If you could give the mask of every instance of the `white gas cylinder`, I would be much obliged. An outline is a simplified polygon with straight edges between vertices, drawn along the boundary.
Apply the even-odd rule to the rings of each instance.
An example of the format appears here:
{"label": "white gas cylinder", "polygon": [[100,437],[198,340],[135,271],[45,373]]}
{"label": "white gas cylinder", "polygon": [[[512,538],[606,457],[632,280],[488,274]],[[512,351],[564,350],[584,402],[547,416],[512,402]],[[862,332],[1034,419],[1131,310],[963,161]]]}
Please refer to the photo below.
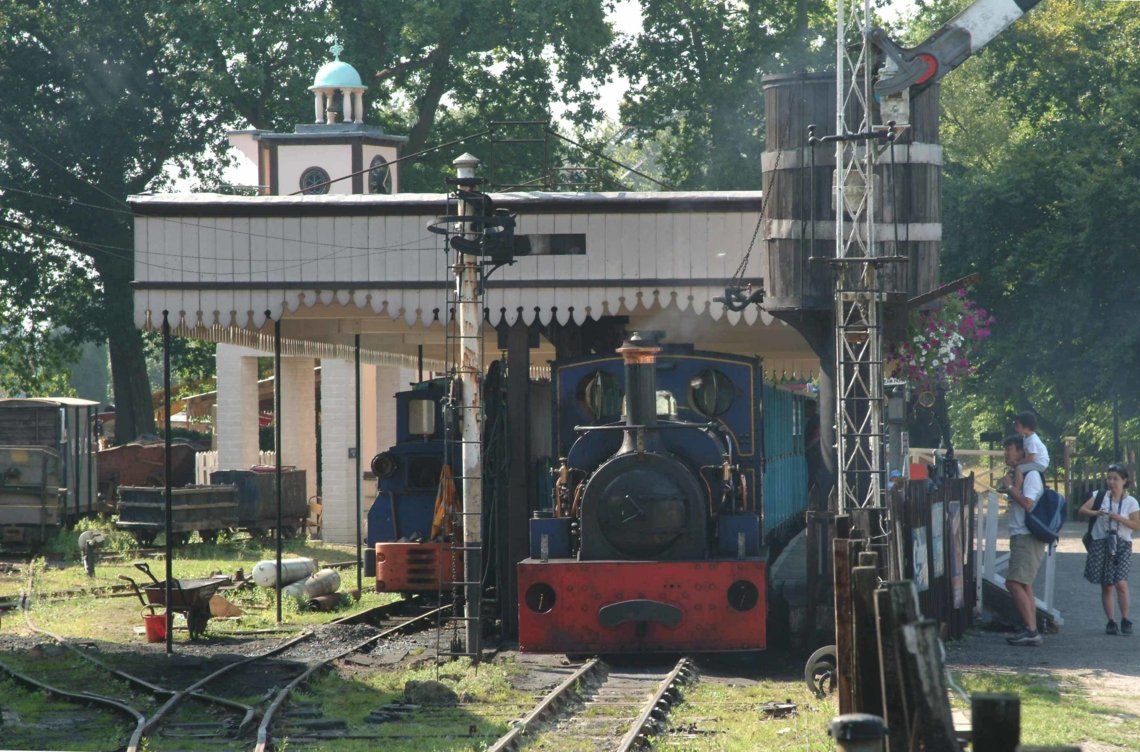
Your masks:
{"label": "white gas cylinder", "polygon": [[[282,585],[288,585],[305,579],[317,571],[317,564],[314,559],[306,558],[295,558],[281,560],[281,579]],[[259,587],[275,588],[277,583],[277,560],[264,560],[257,563],[252,570],[251,578]]]}
{"label": "white gas cylinder", "polygon": [[326,568],[319,571],[302,581],[296,582],[282,589],[282,596],[288,595],[300,600],[310,600],[319,596],[335,593],[339,590],[341,583],[340,574],[335,570]]}

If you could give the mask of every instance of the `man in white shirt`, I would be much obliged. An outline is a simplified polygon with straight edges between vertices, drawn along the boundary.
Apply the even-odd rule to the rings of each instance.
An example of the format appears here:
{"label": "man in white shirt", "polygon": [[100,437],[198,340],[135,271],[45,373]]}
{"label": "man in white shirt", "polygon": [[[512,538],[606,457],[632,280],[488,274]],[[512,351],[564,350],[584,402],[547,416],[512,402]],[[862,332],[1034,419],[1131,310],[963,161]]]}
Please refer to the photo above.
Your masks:
{"label": "man in white shirt", "polygon": [[1023,474],[1018,466],[1025,463],[1026,455],[1023,437],[1018,434],[1006,438],[1003,442],[1006,463],[1011,469],[1007,477],[1008,487],[1005,491],[1009,504],[1010,561],[1006,579],[1006,588],[1010,592],[1016,609],[1026,626],[1006,641],[1013,645],[1033,646],[1042,644],[1042,638],[1037,629],[1035,597],[1033,593],[1033,582],[1046,553],[1047,544],[1034,537],[1029,531],[1025,522],[1026,513],[1031,510],[1044,491],[1043,477],[1040,471],[1033,470]]}

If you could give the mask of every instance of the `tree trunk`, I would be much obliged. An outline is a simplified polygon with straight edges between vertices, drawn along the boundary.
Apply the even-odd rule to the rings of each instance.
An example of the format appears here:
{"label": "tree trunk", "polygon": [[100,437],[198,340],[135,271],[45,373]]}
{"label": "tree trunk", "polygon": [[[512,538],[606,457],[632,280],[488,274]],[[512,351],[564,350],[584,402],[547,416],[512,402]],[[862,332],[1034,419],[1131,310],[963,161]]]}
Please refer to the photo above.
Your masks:
{"label": "tree trunk", "polygon": [[[133,256],[123,256],[104,253],[94,253],[93,258],[103,284],[104,310],[104,326],[108,339],[115,410],[115,444],[128,443],[141,435],[156,433],[151,391],[141,335],[134,325],[133,310],[133,292],[130,285],[133,275]],[[104,235],[110,239],[102,241],[113,247],[131,247],[133,243],[133,231],[128,224],[125,232],[112,230]]]}

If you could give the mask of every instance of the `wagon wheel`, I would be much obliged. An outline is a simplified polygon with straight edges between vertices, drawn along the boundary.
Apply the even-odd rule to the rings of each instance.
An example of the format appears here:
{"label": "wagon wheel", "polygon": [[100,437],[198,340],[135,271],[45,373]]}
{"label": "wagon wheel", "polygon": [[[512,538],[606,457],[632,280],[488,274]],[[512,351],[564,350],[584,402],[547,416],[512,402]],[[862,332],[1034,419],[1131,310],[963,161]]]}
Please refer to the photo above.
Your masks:
{"label": "wagon wheel", "polygon": [[811,655],[805,665],[804,678],[809,688],[817,697],[822,698],[835,690],[837,669],[837,649],[835,645],[829,645],[820,648]]}
{"label": "wagon wheel", "polygon": [[141,547],[148,547],[153,544],[156,536],[156,533],[152,531],[136,531],[131,533]]}
{"label": "wagon wheel", "polygon": [[171,539],[174,545],[181,547],[187,545],[190,539],[191,533],[187,532],[174,532]]}
{"label": "wagon wheel", "polygon": [[219,531],[215,529],[209,530],[199,530],[198,533],[203,543],[212,544],[216,542],[219,534]]}

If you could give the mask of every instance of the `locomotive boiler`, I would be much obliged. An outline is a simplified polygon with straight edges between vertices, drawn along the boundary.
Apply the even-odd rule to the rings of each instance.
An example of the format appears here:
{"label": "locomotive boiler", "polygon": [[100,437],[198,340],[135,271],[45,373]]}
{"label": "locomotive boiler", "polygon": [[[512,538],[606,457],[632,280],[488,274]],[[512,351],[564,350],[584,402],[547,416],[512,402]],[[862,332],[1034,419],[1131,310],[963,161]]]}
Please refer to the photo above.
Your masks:
{"label": "locomotive boiler", "polygon": [[[531,555],[518,565],[519,644],[522,651],[582,653],[693,652],[760,650],[766,646],[768,552],[762,537],[763,414],[759,359],[661,346],[657,333],[636,333],[618,350],[624,374],[624,390],[616,377],[614,359],[598,358],[552,366],[556,445],[565,454],[558,466],[551,509],[538,512],[530,522]],[[567,419],[585,416],[587,425]]]}

